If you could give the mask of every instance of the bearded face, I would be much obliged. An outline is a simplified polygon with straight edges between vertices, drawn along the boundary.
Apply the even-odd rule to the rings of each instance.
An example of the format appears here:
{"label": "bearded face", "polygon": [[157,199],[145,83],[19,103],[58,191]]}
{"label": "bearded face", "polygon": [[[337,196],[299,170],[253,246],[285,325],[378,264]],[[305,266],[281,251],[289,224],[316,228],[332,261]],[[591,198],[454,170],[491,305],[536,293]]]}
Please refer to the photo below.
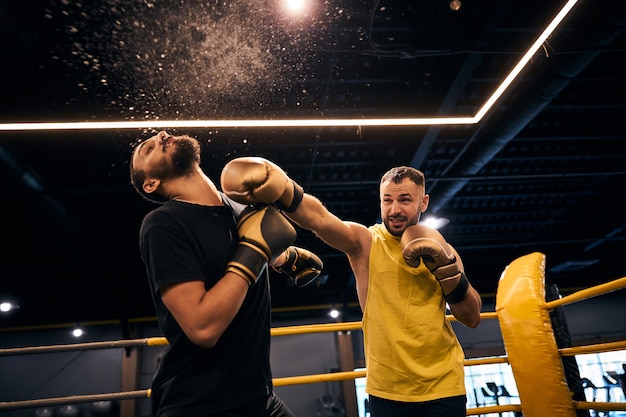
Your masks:
{"label": "bearded face", "polygon": [[387,181],[381,184],[380,191],[380,206],[381,218],[385,226],[390,233],[395,236],[401,236],[406,228],[418,223],[422,212],[426,210],[428,203],[428,196],[424,194],[424,190],[423,186],[419,186],[409,178],[405,178],[399,182]]}
{"label": "bearded face", "polygon": [[157,164],[153,164],[148,176],[165,180],[183,177],[191,173],[196,165],[200,164],[200,145],[197,139],[185,135],[176,137],[170,136],[164,136],[157,146],[161,147],[162,152],[161,161]]}
{"label": "bearded face", "polygon": [[187,135],[181,136],[171,136],[166,131],[162,131],[150,138],[138,144],[133,153],[130,165],[130,172],[131,182],[138,193],[148,200],[159,203],[164,203],[169,199],[169,195],[164,195],[157,189],[151,188],[152,180],[163,182],[192,175],[195,170],[199,169],[200,159],[200,145],[197,140]]}
{"label": "bearded face", "polygon": [[172,144],[173,150],[171,154],[171,167],[170,178],[174,178],[188,175],[193,169],[193,167],[200,164],[200,145],[197,139],[187,136],[180,136],[175,138],[174,136]]}

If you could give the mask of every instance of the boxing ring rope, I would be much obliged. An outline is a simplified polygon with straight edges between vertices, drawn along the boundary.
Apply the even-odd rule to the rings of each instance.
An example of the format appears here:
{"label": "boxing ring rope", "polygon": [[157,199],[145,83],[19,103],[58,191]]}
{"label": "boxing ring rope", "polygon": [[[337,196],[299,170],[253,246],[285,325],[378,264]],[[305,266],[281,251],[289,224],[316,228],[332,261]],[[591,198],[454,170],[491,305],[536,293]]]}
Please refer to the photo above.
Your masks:
{"label": "boxing ring rope", "polygon": [[[560,417],[576,416],[575,410],[626,411],[626,402],[598,402],[574,401],[565,381],[549,375],[544,376],[546,380],[538,383],[536,369],[551,369],[562,370],[561,357],[626,349],[626,340],[577,347],[557,348],[554,344],[554,334],[547,313],[555,308],[618,290],[626,287],[626,277],[603,284],[581,290],[553,301],[545,302],[544,281],[545,255],[534,253],[517,259],[507,266],[501,277],[496,296],[496,312],[481,312],[481,319],[499,319],[507,356],[471,359],[464,360],[464,366],[473,366],[486,364],[507,363],[511,365],[520,397],[520,403],[469,408],[466,415],[473,415],[508,412],[523,412],[525,417],[544,416],[546,412],[551,411],[551,416]],[[167,340],[163,336],[137,339],[58,345],[0,349],[0,356],[101,349],[142,347],[168,345]],[[124,392],[86,395],[6,402],[0,402],[0,411],[47,406],[91,402],[150,398],[151,389]],[[309,384],[348,380],[365,377],[367,371],[361,370],[276,378],[272,381],[276,387],[301,384]],[[349,322],[290,326],[271,329],[271,336],[283,336],[327,332],[361,330],[361,321]],[[541,395],[537,395],[536,386],[542,386]],[[447,315],[448,320],[455,320],[453,316]],[[550,366],[537,368],[542,363]],[[528,372],[534,373],[530,378]]]}

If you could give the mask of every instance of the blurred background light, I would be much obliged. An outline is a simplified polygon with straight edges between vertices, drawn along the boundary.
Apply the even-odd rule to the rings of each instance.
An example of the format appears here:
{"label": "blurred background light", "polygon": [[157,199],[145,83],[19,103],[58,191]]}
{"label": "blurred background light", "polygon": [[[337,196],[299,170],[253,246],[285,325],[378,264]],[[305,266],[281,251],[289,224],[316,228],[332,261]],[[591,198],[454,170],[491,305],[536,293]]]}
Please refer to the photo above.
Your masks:
{"label": "blurred background light", "polygon": [[436,229],[440,229],[448,224],[450,220],[446,218],[440,217],[430,216],[426,217],[420,221],[420,224]]}

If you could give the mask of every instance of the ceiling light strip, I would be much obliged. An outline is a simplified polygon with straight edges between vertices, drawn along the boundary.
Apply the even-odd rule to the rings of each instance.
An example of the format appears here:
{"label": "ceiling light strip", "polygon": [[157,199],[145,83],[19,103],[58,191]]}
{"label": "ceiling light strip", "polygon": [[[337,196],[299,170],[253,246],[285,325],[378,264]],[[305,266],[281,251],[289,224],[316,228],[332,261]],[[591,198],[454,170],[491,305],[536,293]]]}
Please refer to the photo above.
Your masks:
{"label": "ceiling light strip", "polygon": [[276,119],[260,120],[256,119],[240,120],[159,120],[96,122],[46,122],[24,123],[0,123],[0,131],[68,130],[142,129],[181,128],[203,128],[280,127],[327,127],[400,126],[453,125],[474,124],[478,123],[500,98],[531,59],[536,52],[571,10],[578,0],[569,0],[550,23],[494,92],[473,117],[433,117],[399,118],[343,119]]}
{"label": "ceiling light strip", "polygon": [[486,101],[474,117],[480,121],[496,102],[504,93],[515,79],[525,67],[545,41],[554,31],[561,22],[568,14],[577,2],[579,0],[569,0],[537,39],[531,46],[507,76],[500,84],[492,95]]}
{"label": "ceiling light strip", "polygon": [[401,118],[379,119],[276,119],[260,120],[256,119],[244,120],[158,120],[103,122],[73,122],[65,123],[61,122],[17,123],[0,124],[0,131],[41,130],[75,130],[118,129],[148,129],[171,128],[205,128],[270,127],[331,127],[354,126],[386,126],[472,124],[477,122],[471,117],[448,117],[434,118]]}

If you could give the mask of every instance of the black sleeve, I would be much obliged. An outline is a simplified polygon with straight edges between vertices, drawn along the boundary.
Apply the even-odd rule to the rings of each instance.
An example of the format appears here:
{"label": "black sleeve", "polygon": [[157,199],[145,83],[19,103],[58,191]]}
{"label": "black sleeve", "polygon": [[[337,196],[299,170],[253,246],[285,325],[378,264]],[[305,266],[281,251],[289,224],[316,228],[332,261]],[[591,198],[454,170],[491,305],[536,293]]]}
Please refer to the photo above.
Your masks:
{"label": "black sleeve", "polygon": [[152,218],[147,217],[142,226],[140,237],[140,249],[146,265],[148,275],[153,284],[154,291],[157,292],[166,285],[189,281],[204,281],[204,272],[199,260],[190,244],[189,236],[186,236],[184,229],[180,228],[176,222],[171,222],[164,216],[151,216]]}

